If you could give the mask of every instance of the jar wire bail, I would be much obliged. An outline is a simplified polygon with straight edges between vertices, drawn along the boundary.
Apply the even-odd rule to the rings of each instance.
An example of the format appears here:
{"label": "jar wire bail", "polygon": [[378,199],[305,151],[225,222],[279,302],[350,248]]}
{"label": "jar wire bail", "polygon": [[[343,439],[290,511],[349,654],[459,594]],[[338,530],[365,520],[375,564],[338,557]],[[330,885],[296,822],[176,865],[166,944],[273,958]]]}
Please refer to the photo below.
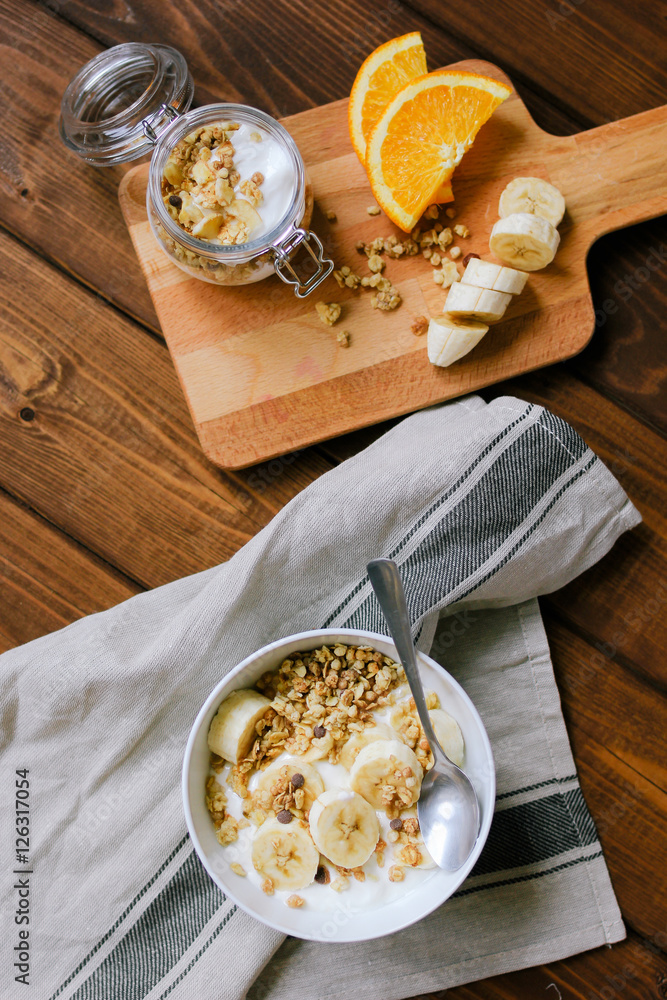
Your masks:
{"label": "jar wire bail", "polygon": [[[320,240],[312,231],[295,227],[283,240],[271,246],[275,270],[279,278],[285,283],[293,286],[295,295],[300,298],[307,296],[333,271],[334,262],[330,259],[324,257],[324,249]],[[316,268],[315,272],[305,282],[300,278],[292,264],[291,259],[301,245],[306,250]]]}

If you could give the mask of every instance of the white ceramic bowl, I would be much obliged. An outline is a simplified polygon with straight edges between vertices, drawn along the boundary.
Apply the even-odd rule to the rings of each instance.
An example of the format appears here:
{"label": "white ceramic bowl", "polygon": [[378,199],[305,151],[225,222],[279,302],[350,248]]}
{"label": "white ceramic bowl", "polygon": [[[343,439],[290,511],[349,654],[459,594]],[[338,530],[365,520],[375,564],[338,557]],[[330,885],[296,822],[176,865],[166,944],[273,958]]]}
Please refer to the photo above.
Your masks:
{"label": "white ceramic bowl", "polygon": [[284,933],[305,939],[340,943],[367,940],[393,933],[416,922],[445,902],[461,885],[477,861],[489,832],[495,801],[495,773],[491,747],[481,719],[471,700],[456,681],[430,657],[419,653],[418,660],[423,682],[428,689],[437,691],[446,707],[457,720],[463,733],[466,751],[464,769],[472,781],[480,801],[481,829],[477,843],[466,864],[457,872],[449,873],[437,868],[428,873],[429,877],[403,896],[371,909],[354,906],[354,884],[335,901],[335,907],[316,912],[312,906],[290,910],[278,896],[268,897],[248,878],[240,878],[231,872],[223,849],[216,839],[214,828],[205,804],[205,781],[209,771],[208,729],[219,705],[233,690],[252,686],[266,670],[277,668],[290,653],[337,642],[370,645],[385,655],[398,658],[392,640],[375,633],[345,629],[324,630],[299,633],[269,644],[245,659],[228,673],[213,690],[198,714],[187,743],[182,774],[182,787],[185,817],[192,842],[209,875],[225,894],[258,920]]}

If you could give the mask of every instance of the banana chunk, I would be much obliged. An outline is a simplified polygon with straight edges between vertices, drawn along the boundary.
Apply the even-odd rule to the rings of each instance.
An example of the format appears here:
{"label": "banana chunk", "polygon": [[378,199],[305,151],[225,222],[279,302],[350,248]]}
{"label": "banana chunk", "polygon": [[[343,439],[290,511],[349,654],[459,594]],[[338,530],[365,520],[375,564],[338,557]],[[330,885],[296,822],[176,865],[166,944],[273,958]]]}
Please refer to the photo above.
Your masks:
{"label": "banana chunk", "polygon": [[319,864],[319,852],[315,846],[306,825],[298,821],[283,826],[277,819],[268,819],[257,831],[253,840],[251,854],[253,865],[258,872],[271,880],[276,889],[293,891],[303,889],[313,881]]}
{"label": "banana chunk", "polygon": [[473,319],[485,323],[494,323],[499,321],[503,316],[512,296],[508,293],[490,290],[461,282],[457,282],[450,287],[444,310],[451,316]]}
{"label": "banana chunk", "polygon": [[209,240],[214,239],[217,235],[224,222],[224,216],[217,214],[207,215],[192,227],[192,235],[205,240]]}
{"label": "banana chunk", "polygon": [[374,851],[380,834],[380,826],[374,807],[355,791],[332,789],[321,794],[312,806],[309,817],[310,831],[314,842],[319,851],[334,864],[347,868],[354,868],[364,864]]}
{"label": "banana chunk", "polygon": [[335,741],[331,732],[327,731],[321,738],[312,738],[310,747],[305,753],[301,755],[302,759],[306,761],[314,761],[321,760],[327,757],[334,746]]}
{"label": "banana chunk", "polygon": [[502,193],[499,202],[499,216],[504,218],[516,213],[529,213],[545,219],[555,227],[559,225],[563,218],[565,211],[565,201],[560,191],[554,186],[540,178],[530,177],[517,177],[508,184]]}
{"label": "banana chunk", "polygon": [[442,708],[429,711],[430,719],[437,739],[441,747],[452,762],[461,768],[465,757],[463,736],[457,721]]}
{"label": "banana chunk", "polygon": [[522,292],[528,279],[527,272],[505,267],[491,262],[473,258],[467,265],[462,278],[462,283],[501,292],[517,295]]}
{"label": "banana chunk", "polygon": [[457,361],[472,350],[488,331],[488,325],[474,320],[460,319],[447,314],[430,320],[427,336],[427,347],[429,360],[434,364],[441,367],[446,367]]}
{"label": "banana chunk", "polygon": [[[437,739],[441,747],[450,759],[461,767],[464,759],[464,742],[460,727],[455,719],[442,708],[434,708],[429,710],[429,716]],[[410,747],[415,747],[418,741],[424,735],[416,709],[411,704],[409,700],[398,705],[391,715],[390,720],[392,725]]]}
{"label": "banana chunk", "polygon": [[376,809],[399,809],[415,804],[419,797],[423,775],[423,770],[413,751],[399,740],[376,740],[360,751],[350,771],[350,785],[353,791],[357,792]]}
{"label": "banana chunk", "polygon": [[242,689],[233,692],[222,702],[210,726],[208,737],[208,745],[210,750],[231,763],[237,763],[247,756],[257,735],[255,727],[270,706],[270,700],[253,689]]}
{"label": "banana chunk", "polygon": [[363,748],[371,743],[381,739],[386,740],[392,740],[397,738],[394,730],[389,726],[383,723],[378,724],[354,734],[343,746],[339,756],[339,762],[348,770],[350,770],[358,754]]}
{"label": "banana chunk", "polygon": [[524,271],[535,271],[547,266],[554,258],[560,242],[560,237],[554,226],[547,219],[525,212],[519,212],[500,219],[493,226],[489,242],[490,249],[498,258],[506,264]]}
{"label": "banana chunk", "polygon": [[318,771],[311,765],[298,760],[281,763],[276,762],[260,773],[256,788],[258,792],[267,794],[272,799],[288,791],[291,796],[295,796],[297,801],[302,803],[298,808],[306,812],[311,808],[314,802],[324,791],[324,783]]}

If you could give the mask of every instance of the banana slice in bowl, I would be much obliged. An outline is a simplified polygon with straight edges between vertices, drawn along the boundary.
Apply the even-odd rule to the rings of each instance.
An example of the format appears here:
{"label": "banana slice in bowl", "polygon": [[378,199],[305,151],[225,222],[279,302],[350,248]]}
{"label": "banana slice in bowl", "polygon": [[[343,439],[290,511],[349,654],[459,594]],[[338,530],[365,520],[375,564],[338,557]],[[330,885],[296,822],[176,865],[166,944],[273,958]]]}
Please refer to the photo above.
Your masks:
{"label": "banana slice in bowl", "polygon": [[211,724],[208,736],[208,745],[210,750],[231,763],[237,763],[247,755],[257,735],[256,726],[271,705],[270,700],[254,689],[240,689],[232,692],[221,704]]}
{"label": "banana slice in bowl", "polygon": [[251,856],[254,868],[263,876],[270,879],[275,889],[293,891],[305,888],[313,881],[319,865],[319,852],[313,842],[307,824],[297,821],[284,825],[276,819],[268,819],[256,832],[253,840]]}
{"label": "banana slice in bowl", "polygon": [[[463,737],[460,727],[455,719],[442,708],[434,708],[429,710],[429,716],[437,739],[441,747],[450,759],[460,768],[463,764],[465,754]],[[416,710],[407,701],[397,706],[391,716],[391,724],[405,741],[407,745],[415,746],[417,740],[423,738],[424,734]],[[432,767],[431,762],[426,769]],[[432,755],[428,755],[432,761]]]}
{"label": "banana slice in bowl", "polygon": [[395,740],[397,736],[395,729],[384,723],[380,723],[354,734],[343,746],[339,755],[339,762],[349,771],[360,751],[366,746],[378,740]]}
{"label": "banana slice in bowl", "polygon": [[455,719],[442,708],[429,710],[430,719],[437,739],[441,747],[452,762],[462,768],[465,755],[464,739],[460,727]]}
{"label": "banana slice in bowl", "polygon": [[508,184],[500,196],[498,213],[500,217],[504,218],[516,213],[529,213],[545,219],[550,222],[552,226],[557,227],[563,219],[565,211],[565,201],[562,194],[557,188],[541,178],[531,177],[516,177]]}
{"label": "banana slice in bowl", "polygon": [[324,783],[320,774],[313,766],[303,761],[295,760],[282,763],[276,762],[260,773],[256,788],[257,793],[265,793],[272,798],[287,790],[303,804],[297,807],[307,813],[317,797],[324,792]]}
{"label": "banana slice in bowl", "polygon": [[380,835],[380,827],[376,812],[372,805],[356,792],[343,789],[332,789],[320,795],[311,808],[309,818],[310,831],[315,845],[324,856],[334,864],[346,868],[355,868],[364,864],[372,855]]}
{"label": "banana slice in bowl", "polygon": [[414,752],[399,739],[374,741],[360,751],[350,771],[350,787],[359,794],[376,809],[404,808],[415,804],[419,797],[423,775],[423,770]]}

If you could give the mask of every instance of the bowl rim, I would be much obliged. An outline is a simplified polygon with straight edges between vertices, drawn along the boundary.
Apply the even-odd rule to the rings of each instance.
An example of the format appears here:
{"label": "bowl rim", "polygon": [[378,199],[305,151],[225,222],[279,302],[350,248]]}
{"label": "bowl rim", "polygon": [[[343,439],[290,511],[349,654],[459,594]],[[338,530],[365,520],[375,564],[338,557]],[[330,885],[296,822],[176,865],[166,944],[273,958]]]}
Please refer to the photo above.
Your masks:
{"label": "bowl rim", "polygon": [[[309,642],[315,640],[324,644],[338,637],[360,640],[367,644],[379,641],[396,648],[391,637],[361,629],[339,628],[326,628],[293,633],[268,643],[247,656],[232,668],[211,691],[199,711],[191,728],[184,753],[181,782],[182,800],[187,828],[193,846],[206,871],[220,890],[242,910],[265,925],[287,935],[321,943],[329,943],[329,939],[310,933],[306,929],[302,932],[283,925],[243,903],[209,862],[206,852],[199,839],[190,806],[189,779],[194,746],[203,724],[213,704],[219,705],[222,693],[239,674],[254,661],[297,641]],[[353,943],[375,939],[399,932],[423,919],[453,896],[467,878],[479,857],[487,839],[494,813],[496,786],[495,762],[491,745],[482,719],[471,698],[456,679],[439,663],[427,654],[417,650],[418,663],[422,658],[430,666],[442,671],[464,701],[475,720],[483,749],[491,766],[486,776],[486,801],[482,802],[483,819],[475,846],[469,858],[459,871],[464,873],[445,894],[426,907],[416,916],[410,916],[390,929],[378,933],[339,935],[330,943]],[[232,686],[228,693],[236,689]]]}

